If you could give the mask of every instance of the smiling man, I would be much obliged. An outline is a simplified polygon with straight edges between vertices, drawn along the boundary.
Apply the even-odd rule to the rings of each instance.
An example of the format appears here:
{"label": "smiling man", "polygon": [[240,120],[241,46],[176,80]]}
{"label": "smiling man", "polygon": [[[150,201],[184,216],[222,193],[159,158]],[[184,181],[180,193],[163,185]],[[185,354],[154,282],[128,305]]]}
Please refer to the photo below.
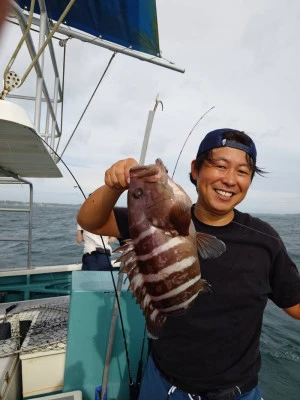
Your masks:
{"label": "smiling man", "polygon": [[210,132],[201,143],[195,160],[192,162],[190,178],[193,184],[195,184],[198,192],[198,200],[195,212],[196,217],[203,222],[207,222],[213,225],[223,225],[228,223],[234,218],[234,207],[240,203],[245,197],[253,177],[255,173],[263,173],[256,165],[256,149],[253,141],[245,133],[236,131],[229,129],[221,129]]}
{"label": "smiling man", "polygon": [[[152,349],[142,381],[139,400],[199,400],[261,400],[258,378],[261,362],[259,346],[264,309],[269,299],[294,318],[300,319],[300,277],[296,266],[288,255],[284,245],[277,232],[267,223],[246,213],[239,212],[236,208],[245,197],[255,174],[264,173],[256,164],[257,152],[253,140],[243,132],[231,129],[218,129],[207,134],[201,143],[195,159],[191,164],[190,178],[197,190],[198,198],[191,210],[192,218],[196,231],[215,236],[226,244],[226,251],[217,259],[200,259],[202,276],[212,287],[211,293],[204,293],[197,297],[193,307],[185,314],[168,319],[159,338],[153,341]],[[130,168],[138,164],[131,158],[118,161],[105,172],[105,185],[95,191],[84,203],[78,215],[78,222],[85,229],[97,234],[128,238],[128,211],[114,206],[120,195],[128,188]]]}

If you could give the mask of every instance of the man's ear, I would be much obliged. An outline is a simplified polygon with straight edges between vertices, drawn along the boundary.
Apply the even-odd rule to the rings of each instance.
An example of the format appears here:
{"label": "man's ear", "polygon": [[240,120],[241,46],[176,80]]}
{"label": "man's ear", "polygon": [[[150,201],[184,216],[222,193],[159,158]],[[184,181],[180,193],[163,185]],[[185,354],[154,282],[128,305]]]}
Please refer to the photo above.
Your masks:
{"label": "man's ear", "polygon": [[196,168],[195,166],[196,160],[193,160],[191,163],[191,172],[192,178],[196,181],[197,181],[199,173],[199,172]]}

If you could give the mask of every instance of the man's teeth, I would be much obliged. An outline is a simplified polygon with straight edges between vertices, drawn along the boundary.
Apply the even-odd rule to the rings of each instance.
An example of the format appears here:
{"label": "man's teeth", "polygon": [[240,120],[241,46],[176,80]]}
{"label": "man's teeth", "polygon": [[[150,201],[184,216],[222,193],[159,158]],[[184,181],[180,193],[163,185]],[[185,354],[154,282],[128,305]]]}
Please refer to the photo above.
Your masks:
{"label": "man's teeth", "polygon": [[227,192],[220,190],[216,190],[216,192],[223,196],[227,197],[231,197],[233,194],[234,193]]}

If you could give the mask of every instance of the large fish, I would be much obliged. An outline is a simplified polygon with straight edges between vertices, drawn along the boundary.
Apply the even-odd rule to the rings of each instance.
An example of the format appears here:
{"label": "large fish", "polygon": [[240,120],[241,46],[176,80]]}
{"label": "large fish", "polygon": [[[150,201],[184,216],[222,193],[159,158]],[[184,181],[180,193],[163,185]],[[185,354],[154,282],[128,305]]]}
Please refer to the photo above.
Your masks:
{"label": "large fish", "polygon": [[129,287],[140,306],[146,319],[147,330],[153,338],[157,338],[167,317],[180,315],[190,308],[199,293],[209,290],[209,284],[201,278],[198,250],[202,258],[216,257],[223,253],[225,246],[223,242],[212,236],[201,233],[196,233],[191,218],[191,200],[181,187],[170,178],[162,161],[158,159],[154,165],[132,167],[130,171],[130,182],[128,192],[128,211],[130,239],[117,250],[123,253],[119,260],[125,263],[120,272],[125,272],[130,282]]}

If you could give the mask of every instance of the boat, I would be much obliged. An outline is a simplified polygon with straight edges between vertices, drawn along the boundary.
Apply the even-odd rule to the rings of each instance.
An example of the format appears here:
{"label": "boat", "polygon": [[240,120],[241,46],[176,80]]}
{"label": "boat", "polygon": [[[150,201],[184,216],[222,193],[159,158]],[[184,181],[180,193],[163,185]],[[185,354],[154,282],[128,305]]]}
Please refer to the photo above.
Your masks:
{"label": "boat", "polygon": [[[38,399],[85,400],[100,399],[111,400],[115,399],[132,400],[136,398],[141,377],[142,366],[146,361],[148,344],[143,315],[129,293],[117,266],[115,272],[81,272],[81,262],[74,264],[33,267],[31,262],[34,192],[31,178],[51,179],[63,176],[59,167],[66,148],[58,150],[62,133],[61,119],[64,102],[64,83],[60,76],[53,40],[59,40],[60,47],[65,47],[69,40],[73,39],[105,48],[114,55],[120,53],[152,64],[179,72],[185,71],[161,57],[159,43],[155,0],[144,2],[137,0],[100,0],[89,2],[82,0],[12,0],[8,21],[20,27],[20,38],[4,72],[4,86],[0,96],[0,184],[5,185],[22,185],[28,187],[28,201],[25,207],[5,207],[0,209],[0,213],[25,213],[28,217],[28,232],[26,238],[5,238],[6,242],[23,242],[26,248],[27,264],[24,268],[12,268],[0,270],[0,400]],[[14,62],[20,51],[25,48],[29,58],[29,64],[23,75],[19,76],[13,69]],[[35,95],[19,95],[19,90],[31,74],[35,74]],[[158,103],[157,97],[154,110],[149,113],[141,157],[143,163],[153,117]],[[34,122],[30,119],[26,110],[20,104],[28,100],[34,110]],[[48,78],[50,69],[52,78],[49,85]]]}

